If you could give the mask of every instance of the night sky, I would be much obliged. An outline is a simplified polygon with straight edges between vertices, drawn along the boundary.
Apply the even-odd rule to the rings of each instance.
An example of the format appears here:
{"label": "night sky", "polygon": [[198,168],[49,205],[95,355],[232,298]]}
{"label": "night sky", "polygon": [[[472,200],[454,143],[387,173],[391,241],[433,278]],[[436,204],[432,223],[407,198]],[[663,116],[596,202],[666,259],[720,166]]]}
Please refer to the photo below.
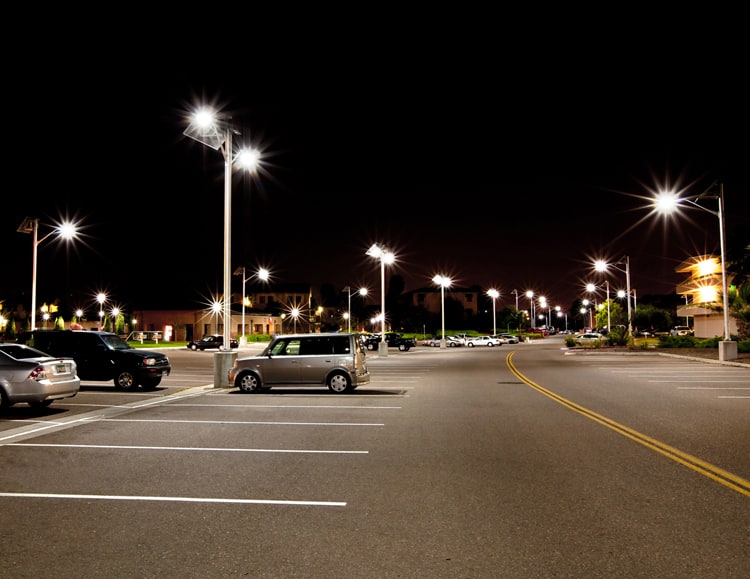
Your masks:
{"label": "night sky", "polygon": [[[267,267],[277,282],[368,286],[374,302],[379,299],[380,263],[364,254],[374,242],[396,253],[397,263],[386,272],[403,276],[407,290],[430,286],[436,272],[451,277],[457,285],[499,289],[499,308],[515,303],[511,290],[530,290],[565,308],[583,295],[586,281],[624,289],[624,274],[613,269],[609,278],[593,273],[592,260],[630,258],[631,284],[639,296],[673,293],[681,278],[674,268],[690,255],[720,252],[717,216],[693,208],[671,222],[648,214],[651,192],[668,184],[697,196],[715,181],[723,183],[728,237],[749,242],[748,103],[736,90],[702,84],[658,89],[624,69],[596,76],[593,69],[576,73],[558,68],[536,76],[520,70],[480,76],[458,73],[416,78],[360,75],[354,80],[325,78],[267,86],[254,75],[226,75],[220,82],[194,71],[169,71],[147,83],[133,75],[98,85],[88,78],[64,94],[66,121],[28,94],[21,113],[29,130],[9,157],[7,169],[26,185],[5,186],[1,228],[4,258],[0,300],[31,299],[32,237],[15,231],[27,215],[41,218],[40,235],[65,217],[80,219],[83,238],[68,248],[49,239],[39,245],[37,303],[68,299],[77,306],[94,310],[94,294],[103,290],[125,310],[201,304],[222,291],[224,186],[223,154],[182,136],[190,106],[202,102],[220,106],[238,132],[234,145],[249,144],[262,150],[262,168],[255,177],[234,173],[232,267]],[[715,199],[703,203],[715,212]]]}

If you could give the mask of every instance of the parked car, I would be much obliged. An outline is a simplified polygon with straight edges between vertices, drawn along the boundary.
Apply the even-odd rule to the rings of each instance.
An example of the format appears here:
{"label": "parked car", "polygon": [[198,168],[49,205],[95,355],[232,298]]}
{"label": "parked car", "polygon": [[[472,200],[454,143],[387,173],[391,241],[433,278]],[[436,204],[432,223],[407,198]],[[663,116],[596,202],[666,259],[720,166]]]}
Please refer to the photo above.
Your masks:
{"label": "parked car", "polygon": [[75,359],[78,375],[81,380],[102,381],[112,380],[117,388],[124,390],[132,390],[141,387],[145,389],[154,389],[161,381],[163,375],[169,375],[171,368],[169,359],[165,354],[149,349],[136,349],[116,334],[100,331],[62,330],[36,330],[23,332],[15,342],[34,347],[55,357],[69,357]]}
{"label": "parked car", "polygon": [[[464,345],[463,339],[453,336],[446,336],[446,347],[459,347]],[[428,345],[432,347],[440,347],[441,343],[441,337],[435,336],[429,340]]]}
{"label": "parked car", "polygon": [[[396,347],[401,351],[407,351],[411,348],[416,346],[416,343],[413,339],[405,338],[400,334],[395,332],[385,332],[385,340],[388,347]],[[380,334],[372,334],[364,337],[364,345],[366,349],[371,351],[378,349],[381,338]]]}
{"label": "parked car", "polygon": [[263,351],[259,356],[243,357],[238,358],[228,372],[229,383],[245,393],[267,391],[273,386],[325,385],[333,393],[345,393],[353,390],[360,385],[369,383],[370,377],[366,362],[366,350],[356,334],[344,333],[322,333],[320,334],[294,334],[277,336]]}
{"label": "parked car", "polygon": [[18,403],[25,403],[36,408],[49,406],[53,401],[76,396],[80,388],[80,381],[75,360],[69,357],[54,357],[43,351],[25,345],[12,343],[0,343],[0,408],[6,408]]}
{"label": "parked car", "polygon": [[466,345],[469,347],[483,346],[492,347],[496,346],[500,346],[503,344],[499,338],[487,335],[482,336],[468,337]]}
{"label": "parked car", "polygon": [[[225,349],[223,339],[223,335],[217,334],[207,335],[200,339],[191,341],[187,344],[187,348],[194,351],[199,350],[203,351],[207,349],[215,349],[222,351]],[[234,338],[230,338],[230,348],[238,348],[238,341]]]}
{"label": "parked car", "polygon": [[579,335],[575,337],[575,342],[580,345],[588,344],[592,344],[598,342],[602,342],[605,340],[605,336],[603,334],[596,332],[588,332]]}
{"label": "parked car", "polygon": [[518,344],[520,341],[518,336],[506,333],[499,334],[499,338],[503,343],[508,344]]}
{"label": "parked car", "polygon": [[670,331],[670,335],[675,336],[689,336],[694,335],[694,330],[687,326],[676,326]]}

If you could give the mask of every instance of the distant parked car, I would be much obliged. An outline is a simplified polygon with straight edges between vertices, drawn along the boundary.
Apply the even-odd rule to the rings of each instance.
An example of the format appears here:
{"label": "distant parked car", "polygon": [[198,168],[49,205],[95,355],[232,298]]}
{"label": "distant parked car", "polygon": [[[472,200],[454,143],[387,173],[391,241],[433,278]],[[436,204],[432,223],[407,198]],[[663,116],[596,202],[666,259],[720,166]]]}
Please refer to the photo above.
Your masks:
{"label": "distant parked car", "polygon": [[48,406],[55,400],[76,396],[80,388],[80,379],[77,374],[77,367],[74,359],[67,357],[54,357],[42,351],[22,344],[0,343],[0,408],[6,408],[18,403],[26,403],[32,407],[39,408]]}
{"label": "distant parked car", "polygon": [[[212,335],[205,335],[202,339],[190,341],[187,346],[190,349],[194,351],[197,350],[215,349],[221,351],[225,349],[223,341],[223,335],[217,334]],[[234,338],[230,338],[230,348],[238,348],[238,341]]]}
{"label": "distant parked car", "polygon": [[509,344],[518,344],[520,340],[518,336],[510,334],[504,333],[503,333],[499,335],[499,339],[504,343]]}
{"label": "distant parked car", "polygon": [[603,334],[596,332],[587,332],[589,333],[584,333],[577,336],[575,338],[576,343],[580,345],[591,344],[598,342],[602,342],[606,339]]}
{"label": "distant parked car", "polygon": [[670,335],[675,336],[689,336],[694,335],[694,331],[688,326],[676,326],[670,331]]}
{"label": "distant parked car", "polygon": [[489,347],[500,346],[502,345],[502,341],[498,338],[487,335],[482,335],[484,336],[469,337],[466,344],[468,347],[485,346]]}
{"label": "distant parked car", "polygon": [[[464,345],[463,339],[452,336],[446,336],[446,347],[459,347]],[[441,339],[438,335],[429,340],[428,345],[432,347],[440,347]]]}
{"label": "distant parked car", "polygon": [[[411,348],[416,346],[416,343],[413,339],[405,338],[400,334],[395,332],[385,332],[385,340],[388,347],[396,347],[401,351],[407,351]],[[364,345],[366,349],[371,351],[378,349],[381,338],[380,334],[374,334],[364,337]]]}

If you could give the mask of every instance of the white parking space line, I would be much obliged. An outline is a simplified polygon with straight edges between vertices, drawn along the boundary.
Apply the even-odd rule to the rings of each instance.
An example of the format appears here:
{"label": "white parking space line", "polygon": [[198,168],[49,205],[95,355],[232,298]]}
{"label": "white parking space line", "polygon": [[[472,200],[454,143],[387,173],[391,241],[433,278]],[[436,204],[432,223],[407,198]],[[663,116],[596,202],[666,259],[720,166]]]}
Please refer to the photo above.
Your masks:
{"label": "white parking space line", "polygon": [[287,449],[265,449],[243,448],[199,447],[144,446],[126,445],[103,445],[81,444],[54,444],[32,443],[12,443],[4,446],[42,447],[51,448],[72,448],[105,449],[144,450],[175,451],[195,451],[230,452],[267,453],[289,453],[312,454],[368,454],[368,451],[334,450]]}
{"label": "white parking space line", "polygon": [[180,420],[158,419],[154,420],[144,419],[126,419],[102,418],[101,421],[114,422],[162,423],[210,424],[220,424],[225,425],[229,424],[238,425],[270,425],[293,426],[353,426],[382,427],[385,423],[349,423],[327,422],[300,422],[278,421],[242,421],[220,420]]}
{"label": "white parking space line", "polygon": [[285,505],[306,506],[344,507],[348,504],[345,502],[298,500],[229,499],[225,498],[195,497],[146,496],[99,495],[56,494],[44,493],[8,493],[0,492],[0,497],[25,498],[79,499],[94,500],[152,501],[173,502],[212,503],[241,504]]}

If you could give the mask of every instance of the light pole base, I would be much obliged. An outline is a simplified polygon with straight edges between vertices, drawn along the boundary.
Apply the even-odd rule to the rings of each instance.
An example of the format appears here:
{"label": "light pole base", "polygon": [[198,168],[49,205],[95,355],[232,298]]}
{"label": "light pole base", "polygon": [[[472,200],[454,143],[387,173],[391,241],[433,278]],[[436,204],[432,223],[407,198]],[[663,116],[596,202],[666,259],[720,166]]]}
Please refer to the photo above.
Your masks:
{"label": "light pole base", "polygon": [[440,341],[440,348],[446,348],[446,341],[443,337]]}
{"label": "light pole base", "polygon": [[384,337],[379,343],[378,348],[378,355],[381,357],[387,357],[388,355],[388,344],[384,341]]}
{"label": "light pole base", "polygon": [[214,381],[214,388],[229,388],[233,386],[229,384],[228,373],[229,370],[233,365],[238,356],[238,352],[234,351],[219,351],[214,354],[214,373],[213,377]]}
{"label": "light pole base", "polygon": [[738,343],[735,341],[728,340],[718,341],[719,359],[721,361],[727,361],[734,360],[738,358]]}
{"label": "light pole base", "polygon": [[247,339],[245,335],[241,335],[239,339],[239,342],[238,342],[240,346],[244,346],[247,345]]}

